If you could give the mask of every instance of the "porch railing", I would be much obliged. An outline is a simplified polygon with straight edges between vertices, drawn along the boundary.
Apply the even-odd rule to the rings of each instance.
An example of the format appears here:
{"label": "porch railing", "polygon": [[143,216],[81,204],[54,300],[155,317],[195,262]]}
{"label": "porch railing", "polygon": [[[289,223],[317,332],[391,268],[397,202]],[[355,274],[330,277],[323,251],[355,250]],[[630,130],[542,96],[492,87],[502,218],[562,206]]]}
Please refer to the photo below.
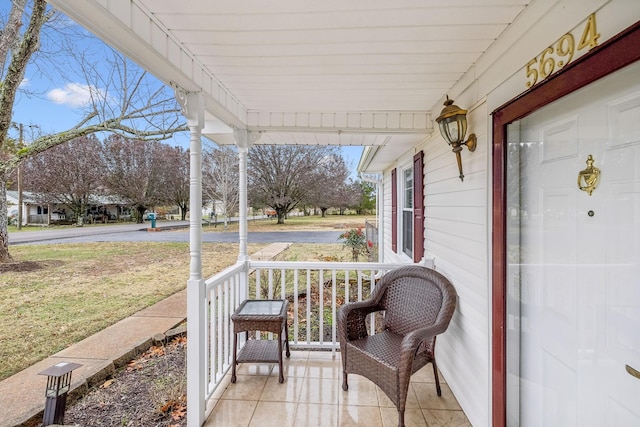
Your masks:
{"label": "porch railing", "polygon": [[48,214],[29,214],[28,217],[28,224],[35,225],[44,225],[48,224]]}
{"label": "porch railing", "polygon": [[[250,261],[239,263],[206,280],[206,304],[207,310],[205,330],[207,341],[204,356],[208,370],[205,399],[209,399],[231,366],[233,347],[233,327],[230,317],[244,299],[287,299],[289,303],[289,341],[292,348],[324,349],[334,351],[339,347],[336,325],[338,308],[347,301],[360,301],[368,297],[378,281],[387,272],[401,265],[398,264],[327,262]],[[259,334],[255,334],[254,339],[269,338]],[[371,331],[373,335],[376,322],[371,321]],[[245,343],[240,336],[240,347]]]}
{"label": "porch railing", "polygon": [[378,221],[366,219],[365,222],[365,233],[367,241],[372,243],[372,249],[369,253],[369,261],[374,262],[378,262],[379,239]]}

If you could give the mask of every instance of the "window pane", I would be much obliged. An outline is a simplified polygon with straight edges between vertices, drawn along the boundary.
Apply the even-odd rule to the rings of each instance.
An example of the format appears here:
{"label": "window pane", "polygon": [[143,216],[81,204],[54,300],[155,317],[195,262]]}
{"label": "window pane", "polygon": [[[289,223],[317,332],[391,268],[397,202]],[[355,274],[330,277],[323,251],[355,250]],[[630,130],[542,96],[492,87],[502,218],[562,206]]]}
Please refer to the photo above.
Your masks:
{"label": "window pane", "polygon": [[413,209],[413,169],[407,169],[403,171],[404,179],[404,209]]}
{"label": "window pane", "polygon": [[403,240],[402,238],[403,252],[410,257],[414,256],[413,255],[413,211],[403,211]]}

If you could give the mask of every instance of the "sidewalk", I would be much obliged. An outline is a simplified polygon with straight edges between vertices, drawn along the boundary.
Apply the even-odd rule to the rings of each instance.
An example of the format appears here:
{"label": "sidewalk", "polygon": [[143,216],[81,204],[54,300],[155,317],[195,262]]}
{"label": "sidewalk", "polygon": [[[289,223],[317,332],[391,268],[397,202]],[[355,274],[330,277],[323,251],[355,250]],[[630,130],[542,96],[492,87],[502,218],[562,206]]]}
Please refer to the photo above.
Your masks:
{"label": "sidewalk", "polygon": [[[37,375],[43,370],[63,361],[79,363],[83,365],[72,373],[72,393],[83,393],[86,388],[93,386],[109,376],[117,369],[151,346],[155,334],[163,334],[186,319],[186,289],[185,289],[95,334],[0,382],[0,427],[27,427],[36,426],[42,421],[45,399],[46,376]],[[251,255],[252,260],[269,260],[288,247],[290,243],[275,243]]]}

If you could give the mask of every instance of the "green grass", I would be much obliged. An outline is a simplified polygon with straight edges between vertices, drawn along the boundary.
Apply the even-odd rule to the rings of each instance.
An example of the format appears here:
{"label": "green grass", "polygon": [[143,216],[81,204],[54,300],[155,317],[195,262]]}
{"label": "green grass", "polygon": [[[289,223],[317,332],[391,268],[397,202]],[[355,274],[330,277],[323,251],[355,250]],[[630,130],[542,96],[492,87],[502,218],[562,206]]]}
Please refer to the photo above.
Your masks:
{"label": "green grass", "polygon": [[[74,224],[56,224],[48,226],[30,225],[23,225],[19,231],[16,225],[9,225],[7,228],[9,232],[21,232],[42,231],[46,231],[66,229],[73,229],[78,226]],[[120,223],[112,222],[106,224],[102,223],[98,223],[92,224],[88,223],[84,223],[83,228],[95,227],[107,227],[115,225],[134,224],[134,222],[124,223]],[[147,220],[144,224],[150,224]]]}
{"label": "green grass", "polygon": [[[343,231],[349,228],[363,227],[366,219],[374,220],[376,215],[363,216],[365,215],[328,215],[323,218],[320,216],[315,215],[313,216],[295,216],[285,219],[285,224],[277,224],[277,219],[273,218],[253,220],[249,216],[248,227],[248,231],[292,231],[299,230],[303,231],[308,230]],[[218,219],[218,226],[208,225],[203,226],[204,231],[218,232],[223,231],[238,231],[238,223],[230,223],[226,230]]]}

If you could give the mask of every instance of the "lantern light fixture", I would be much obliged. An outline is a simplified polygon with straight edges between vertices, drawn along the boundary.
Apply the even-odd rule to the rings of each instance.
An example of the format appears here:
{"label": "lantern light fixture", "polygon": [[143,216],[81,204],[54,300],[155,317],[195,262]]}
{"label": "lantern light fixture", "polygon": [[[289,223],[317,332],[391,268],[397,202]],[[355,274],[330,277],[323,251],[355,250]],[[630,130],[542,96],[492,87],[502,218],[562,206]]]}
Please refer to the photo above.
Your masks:
{"label": "lantern light fixture", "polygon": [[477,140],[475,133],[471,133],[466,141],[464,140],[467,129],[467,122],[466,115],[467,111],[452,103],[455,102],[447,97],[443,109],[440,115],[436,118],[441,134],[445,140],[452,148],[452,150],[456,155],[461,182],[464,178],[461,160],[461,153],[463,145],[467,146],[468,150],[472,152],[476,150]]}
{"label": "lantern light fixture", "polygon": [[71,390],[71,375],[73,370],[83,366],[81,363],[61,362],[46,369],[38,374],[47,376],[47,382],[45,395],[46,399],[42,426],[57,425],[64,424],[64,416],[68,394]]}

